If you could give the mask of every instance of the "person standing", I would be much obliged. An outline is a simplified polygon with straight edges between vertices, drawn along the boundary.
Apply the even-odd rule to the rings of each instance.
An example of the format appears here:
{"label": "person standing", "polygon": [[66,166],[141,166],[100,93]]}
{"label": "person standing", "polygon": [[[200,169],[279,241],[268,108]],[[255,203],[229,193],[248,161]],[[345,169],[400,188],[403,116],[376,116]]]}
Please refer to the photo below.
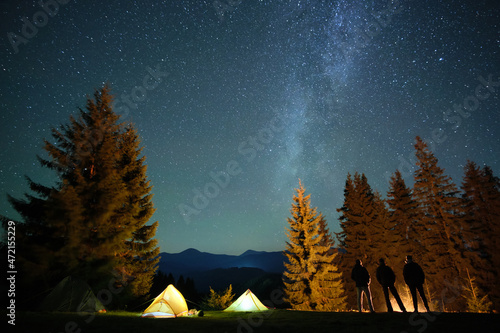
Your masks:
{"label": "person standing", "polygon": [[425,275],[421,267],[417,263],[413,262],[411,255],[407,255],[403,272],[404,279],[410,290],[412,297],[414,308],[414,312],[418,312],[418,301],[416,293],[418,289],[418,291],[425,307],[428,313],[430,311],[429,306],[423,289],[423,285],[425,281]]}
{"label": "person standing", "polygon": [[361,260],[357,259],[354,267],[351,274],[351,278],[356,282],[357,296],[357,304],[359,312],[362,312],[363,308],[362,299],[364,293],[366,297],[370,311],[370,312],[374,313],[375,312],[373,308],[372,303],[371,295],[369,285],[371,281],[370,275],[367,270],[362,264]]}
{"label": "person standing", "polygon": [[394,312],[389,298],[389,291],[390,291],[398,303],[399,307],[402,312],[406,312],[404,305],[394,285],[395,283],[396,277],[393,271],[390,267],[386,265],[384,259],[380,258],[379,261],[379,266],[376,271],[376,277],[383,289],[384,294],[388,312]]}

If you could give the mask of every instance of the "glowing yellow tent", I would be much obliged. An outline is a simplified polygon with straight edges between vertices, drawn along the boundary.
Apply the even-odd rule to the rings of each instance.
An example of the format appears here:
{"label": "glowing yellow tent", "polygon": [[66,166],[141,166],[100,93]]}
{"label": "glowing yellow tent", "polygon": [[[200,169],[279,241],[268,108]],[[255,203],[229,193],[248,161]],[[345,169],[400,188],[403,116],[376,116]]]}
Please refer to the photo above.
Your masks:
{"label": "glowing yellow tent", "polygon": [[162,293],[157,296],[147,309],[143,312],[142,317],[167,318],[172,318],[182,316],[188,314],[188,309],[187,304],[183,296],[174,286],[170,284]]}
{"label": "glowing yellow tent", "polygon": [[261,311],[268,310],[268,308],[260,302],[260,301],[248,288],[246,292],[245,292],[235,301],[227,308],[223,311],[243,312],[250,311]]}

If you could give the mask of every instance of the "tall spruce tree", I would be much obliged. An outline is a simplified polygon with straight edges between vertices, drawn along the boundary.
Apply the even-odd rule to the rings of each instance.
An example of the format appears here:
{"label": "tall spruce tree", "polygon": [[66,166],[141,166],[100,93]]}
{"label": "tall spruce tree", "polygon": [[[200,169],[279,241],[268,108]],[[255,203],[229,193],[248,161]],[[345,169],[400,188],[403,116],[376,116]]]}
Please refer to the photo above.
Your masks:
{"label": "tall spruce tree", "polygon": [[[311,298],[316,305],[314,310],[323,311],[338,311],[346,309],[346,299],[344,286],[342,280],[342,276],[337,267],[337,257],[338,255],[334,240],[327,226],[326,220],[322,214],[319,223],[318,236],[321,240],[318,247],[319,254],[317,263],[318,267],[315,277],[312,282],[311,294]],[[321,246],[327,251],[321,253]]]}
{"label": "tall spruce tree", "polygon": [[344,189],[344,199],[343,206],[337,209],[337,212],[341,213],[339,219],[342,230],[340,233],[336,233],[337,238],[339,242],[340,247],[344,249],[348,248],[349,238],[349,232],[355,224],[351,220],[350,218],[352,214],[351,203],[355,197],[355,188],[354,183],[352,177],[350,173],[348,173]]}
{"label": "tall spruce tree", "polygon": [[140,140],[136,130],[130,124],[126,126],[119,142],[119,147],[121,155],[118,165],[123,171],[123,182],[125,183],[127,195],[126,202],[122,210],[123,216],[130,221],[133,226],[132,237],[125,240],[125,251],[120,254],[122,275],[127,276],[130,281],[130,290],[134,296],[147,296],[152,285],[158,262],[159,248],[154,238],[159,222],[155,222],[151,225],[147,224],[155,211],[152,200],[151,187],[146,174],[145,156],[141,156]]}
{"label": "tall spruce tree", "polygon": [[112,99],[107,88],[94,92],[94,99],[88,99],[85,111],[80,108],[80,116],[76,118],[71,117],[69,125],[63,126],[61,131],[53,129],[54,144],[46,140],[45,149],[49,154],[50,159],[42,160],[42,164],[58,172],[62,185],[49,199],[46,214],[48,223],[52,224],[64,240],[63,248],[56,254],[62,265],[68,269],[68,273],[77,275],[95,285],[107,283],[109,272],[119,265],[119,254],[125,252],[126,248],[124,240],[131,238],[133,230],[133,221],[123,215],[127,197],[126,184],[122,181],[124,169],[117,167],[121,156],[119,145],[122,127],[118,122],[119,116],[113,112],[111,105]]}
{"label": "tall spruce tree", "polygon": [[420,241],[425,253],[420,257],[414,256],[414,260],[418,261],[424,269],[427,275],[426,284],[429,295],[428,299],[442,310],[459,310],[464,306],[457,295],[460,291],[455,287],[451,288],[449,286],[457,286],[461,270],[461,258],[459,250],[460,244],[460,225],[461,211],[457,188],[450,178],[444,174],[444,169],[438,166],[438,160],[428,148],[427,144],[418,136],[415,144],[417,163],[417,168],[414,175],[414,197],[418,204],[418,222],[422,227],[421,234],[414,237]]}
{"label": "tall spruce tree", "polygon": [[419,223],[417,218],[418,204],[414,199],[411,189],[406,184],[398,169],[391,177],[389,190],[387,196],[387,201],[389,213],[389,223],[391,230],[390,236],[386,238],[387,252],[387,264],[394,267],[394,271],[396,275],[396,286],[402,295],[405,285],[402,272],[402,267],[404,259],[407,254],[411,254],[417,258],[421,258],[425,252],[418,236],[425,232]]}
{"label": "tall spruce tree", "polygon": [[418,223],[418,204],[414,199],[412,189],[407,185],[398,169],[392,176],[390,182],[390,187],[387,195],[388,197],[387,201],[390,217],[389,215],[390,223],[396,236],[397,243],[393,243],[389,246],[394,249],[393,255],[400,257],[405,254],[412,254],[418,256],[423,252],[421,243],[417,236],[423,232],[422,228]]}
{"label": "tall spruce tree", "polygon": [[119,116],[112,111],[112,99],[108,88],[104,87],[94,93],[94,99],[88,98],[86,108],[81,110],[78,118],[70,117],[70,123],[52,131],[53,142],[46,140],[44,149],[48,152],[48,158],[39,158],[43,166],[55,171],[59,179],[54,187],[46,187],[30,181],[30,187],[38,196],[27,195],[25,200],[9,199],[24,221],[20,223],[23,233],[23,241],[21,257],[25,273],[30,274],[30,268],[40,268],[37,274],[49,273],[47,283],[52,284],[66,275],[73,274],[88,281],[94,288],[109,287],[111,277],[118,287],[130,284],[130,288],[136,294],[145,294],[150,285],[155,269],[157,249],[153,237],[158,223],[148,226],[146,224],[154,211],[151,200],[150,187],[145,174],[144,157],[140,157],[139,139],[130,125],[126,130],[118,122]]}
{"label": "tall spruce tree", "polygon": [[374,205],[374,194],[364,174],[360,174],[356,172],[353,180],[349,173],[347,177],[344,193],[344,203],[342,207],[336,210],[342,214],[339,218],[342,231],[337,234],[340,244],[349,253],[345,257],[350,257],[351,261],[348,265],[353,266],[356,258],[360,259],[364,261],[371,262],[375,259],[372,254],[370,237],[369,232],[370,225],[375,221],[376,215],[376,211]]}
{"label": "tall spruce tree", "polygon": [[[351,271],[355,263],[355,259],[361,259],[372,277],[374,276],[378,259],[383,256],[383,250],[378,233],[382,230],[380,224],[378,207],[375,201],[376,197],[368,183],[366,176],[355,172],[354,177],[348,174],[344,191],[344,202],[342,207],[336,210],[341,214],[339,218],[341,230],[337,235],[343,253],[339,263],[339,268],[343,277],[344,285],[351,290],[355,290],[355,283],[351,279]],[[352,308],[356,308],[356,299],[354,293],[349,293],[347,298],[348,306]]]}
{"label": "tall spruce tree", "polygon": [[333,244],[328,236],[328,230],[325,219],[321,213],[318,214],[316,208],[311,208],[310,195],[305,196],[305,190],[301,182],[294,196],[291,210],[292,218],[288,218],[289,227],[287,230],[288,242],[284,253],[288,260],[285,264],[285,270],[283,279],[285,287],[285,300],[290,303],[293,309],[302,310],[336,311],[345,309],[345,298],[341,275],[334,264],[336,254],[332,250]]}
{"label": "tall spruce tree", "polygon": [[373,254],[374,262],[369,263],[371,268],[372,280],[373,284],[371,290],[373,305],[376,309],[384,308],[386,306],[383,291],[379,283],[376,279],[376,268],[378,268],[379,259],[384,259],[387,265],[397,268],[399,263],[392,254],[394,250],[391,246],[391,242],[400,237],[396,235],[390,220],[390,214],[387,208],[386,200],[384,200],[379,192],[375,192],[373,197],[374,219],[368,227],[368,244],[369,242]]}
{"label": "tall spruce tree", "polygon": [[418,206],[417,202],[413,199],[413,195],[411,190],[406,184],[399,170],[398,170],[391,176],[390,183],[390,187],[387,196],[387,200],[390,216],[390,224],[394,231],[395,238],[388,240],[392,249],[391,256],[399,256],[410,253],[419,258],[423,252],[418,236],[424,231],[418,225],[417,214]]}
{"label": "tall spruce tree", "polygon": [[462,198],[464,217],[462,221],[463,251],[470,274],[475,280],[476,286],[482,295],[488,295],[493,303],[493,309],[500,310],[500,292],[496,284],[500,278],[500,182],[494,175],[490,167],[486,166],[481,169],[473,161],[468,161],[465,167],[465,174],[462,185],[463,194]]}

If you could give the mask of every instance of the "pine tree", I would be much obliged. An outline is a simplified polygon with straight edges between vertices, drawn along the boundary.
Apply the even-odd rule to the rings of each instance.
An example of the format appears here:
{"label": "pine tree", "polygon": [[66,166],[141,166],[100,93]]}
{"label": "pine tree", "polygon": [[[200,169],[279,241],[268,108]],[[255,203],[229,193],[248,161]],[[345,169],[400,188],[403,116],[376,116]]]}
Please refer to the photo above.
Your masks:
{"label": "pine tree", "polygon": [[371,292],[373,305],[376,309],[385,307],[385,300],[383,290],[376,279],[376,268],[378,268],[379,259],[383,258],[387,265],[395,267],[394,264],[398,264],[397,259],[391,255],[395,249],[390,245],[398,245],[390,243],[401,237],[395,234],[393,226],[391,223],[389,210],[387,208],[386,200],[384,200],[379,192],[375,192],[373,197],[374,219],[368,227],[368,243],[371,249],[374,262],[366,263],[371,265],[372,283]]}
{"label": "pine tree", "polygon": [[462,185],[463,194],[462,199],[465,217],[462,221],[463,251],[466,258],[467,267],[475,278],[476,287],[481,294],[489,294],[495,309],[500,309],[500,293],[497,287],[497,282],[500,276],[500,180],[494,176],[492,170],[487,165],[481,170],[473,161],[468,161],[465,167],[465,174]]}
{"label": "pine tree", "polygon": [[106,88],[95,92],[93,101],[89,97],[85,111],[81,109],[79,118],[70,117],[70,125],[62,125],[61,130],[53,129],[54,144],[45,140],[45,149],[49,155],[49,159],[42,159],[42,164],[57,172],[61,182],[60,186],[47,201],[46,212],[47,223],[51,224],[57,231],[58,236],[65,240],[62,248],[57,252],[56,256],[61,265],[67,268],[68,273],[77,275],[92,283],[102,280],[117,263],[115,254],[124,252],[124,239],[131,238],[131,230],[125,221],[120,221],[118,212],[123,206],[126,196],[125,184],[121,180],[121,171],[116,166],[116,162],[120,157],[118,146],[119,134],[121,129],[118,123],[118,116],[111,110],[111,97]]}
{"label": "pine tree", "polygon": [[[416,219],[417,203],[413,200],[411,190],[406,185],[398,169],[391,177],[390,182],[390,187],[387,195],[388,197],[387,201],[390,214],[390,223],[397,238],[389,240],[390,243],[395,252],[403,253],[417,253],[415,248],[412,248],[410,241],[415,239],[413,230]],[[395,255],[395,253],[391,253],[391,255]],[[394,248],[396,244],[398,246]]]}
{"label": "pine tree", "polygon": [[[381,247],[379,234],[381,231],[379,216],[377,215],[379,207],[375,203],[376,197],[368,183],[366,176],[355,172],[354,179],[348,174],[344,191],[344,202],[342,207],[336,210],[342,214],[339,218],[340,222],[341,232],[337,233],[337,237],[344,253],[343,253],[339,263],[339,268],[343,277],[344,285],[351,290],[354,290],[355,286],[354,282],[350,279],[352,269],[355,263],[356,259],[361,259],[372,277],[374,276],[377,262],[379,258],[383,256],[384,249]],[[349,292],[347,300],[349,307],[356,308],[356,300],[354,294]]]}
{"label": "pine tree", "polygon": [[293,309],[302,310],[313,310],[332,311],[344,309],[345,305],[344,289],[341,280],[341,275],[334,266],[335,254],[331,253],[332,244],[328,242],[326,223],[322,214],[317,212],[316,208],[311,208],[310,195],[305,196],[305,190],[300,181],[294,197],[291,212],[293,217],[287,219],[289,224],[287,231],[288,240],[285,253],[288,261],[285,265],[284,280],[285,290],[285,301],[289,302]]}
{"label": "pine tree", "polygon": [[[389,190],[387,196],[387,202],[389,210],[389,223],[392,231],[391,236],[386,239],[388,263],[390,265],[391,263],[397,267],[401,266],[406,255],[411,254],[417,258],[421,258],[425,252],[418,236],[424,232],[417,218],[418,204],[413,198],[412,191],[406,184],[398,169],[391,177]],[[401,287],[404,283],[402,273],[402,269],[396,269],[395,273],[397,277],[397,284]]]}
{"label": "pine tree", "polygon": [[[27,244],[20,256],[26,264],[25,269],[38,267],[44,270],[36,273],[49,273],[52,285],[66,275],[73,274],[88,281],[94,288],[109,287],[111,281],[116,281],[116,287],[129,285],[134,294],[145,294],[149,288],[154,274],[158,250],[153,238],[157,225],[145,226],[154,211],[151,200],[150,187],[145,174],[144,157],[139,158],[140,151],[137,135],[130,125],[126,130],[118,122],[119,116],[113,112],[111,105],[112,99],[107,86],[94,93],[93,99],[88,98],[85,110],[80,109],[79,118],[70,117],[70,123],[52,131],[53,142],[45,141],[44,148],[49,158],[39,158],[42,165],[56,172],[60,181],[53,187],[45,187],[30,181],[30,186],[39,196],[27,196],[26,200],[10,200],[23,218],[22,226]],[[39,251],[39,255],[32,255],[32,251]]]}
{"label": "pine tree", "polygon": [[344,191],[344,206],[336,210],[341,213],[340,219],[342,232],[337,234],[341,245],[349,254],[348,256],[353,260],[349,265],[353,264],[356,258],[361,259],[365,262],[371,262],[373,258],[371,248],[369,237],[369,227],[372,222],[375,221],[376,213],[373,203],[374,195],[365,175],[356,173],[355,172],[354,179],[351,179],[351,175],[349,174],[346,181],[346,187]]}
{"label": "pine tree", "polygon": [[350,234],[349,231],[355,226],[353,222],[350,218],[352,214],[351,209],[351,203],[354,199],[355,195],[355,189],[351,174],[348,173],[344,189],[344,202],[342,207],[337,209],[337,212],[341,213],[339,219],[342,230],[340,233],[336,233],[337,238],[341,247],[344,249],[346,249],[350,240],[349,238]]}
{"label": "pine tree", "polygon": [[141,156],[140,140],[136,131],[132,126],[128,125],[121,137],[120,144],[121,158],[118,164],[123,172],[123,181],[126,185],[127,196],[127,202],[122,209],[122,215],[132,221],[133,231],[132,237],[125,241],[126,249],[121,255],[122,262],[121,271],[122,276],[131,276],[130,287],[133,296],[147,296],[152,284],[157,267],[159,251],[157,240],[153,238],[159,223],[155,222],[151,225],[147,224],[154,212],[150,183],[147,179],[146,173],[145,156]]}
{"label": "pine tree", "polygon": [[372,204],[374,211],[374,219],[369,226],[368,242],[376,258],[386,258],[388,255],[390,246],[387,244],[394,238],[398,237],[394,235],[394,228],[391,224],[389,210],[387,209],[386,200],[384,200],[379,192],[374,192]]}
{"label": "pine tree", "polygon": [[57,254],[58,259],[63,267],[67,267],[68,273],[77,275],[93,284],[108,284],[109,272],[119,265],[119,255],[126,251],[125,240],[132,238],[133,221],[123,216],[122,211],[127,199],[126,185],[122,180],[124,171],[116,165],[121,157],[119,146],[121,127],[118,121],[118,117],[111,108],[111,97],[106,87],[94,93],[94,99],[88,99],[86,109],[80,109],[80,118],[70,118],[70,125],[62,126],[62,130],[53,130],[54,143],[45,141],[45,149],[49,154],[50,159],[42,160],[42,164],[58,172],[62,182],[60,189],[49,198],[46,213],[47,219],[59,232],[64,241],[64,245]]}
{"label": "pine tree", "polygon": [[[417,136],[415,145],[417,161],[417,169],[414,176],[414,197],[418,204],[418,222],[422,227],[421,234],[414,237],[421,242],[422,247],[425,251],[420,258],[414,255],[414,259],[420,263],[426,274],[426,282],[430,291],[429,300],[440,303],[441,309],[460,309],[459,298],[454,295],[446,295],[447,284],[455,284],[460,273],[461,261],[459,250],[460,242],[460,202],[457,196],[458,191],[450,178],[444,174],[444,170],[438,166],[438,160],[428,148],[426,143]],[[444,305],[443,299],[455,301]],[[458,291],[448,291],[453,293]]]}
{"label": "pine tree", "polygon": [[[336,252],[334,240],[329,231],[326,220],[322,214],[319,222],[318,237],[320,241],[317,247],[318,251],[317,270],[313,280],[311,282],[311,295],[312,303],[315,304],[315,310],[322,311],[338,311],[346,309],[346,299],[345,292],[342,280],[342,276],[337,267],[337,259],[338,253]],[[321,253],[322,248],[327,251]]]}

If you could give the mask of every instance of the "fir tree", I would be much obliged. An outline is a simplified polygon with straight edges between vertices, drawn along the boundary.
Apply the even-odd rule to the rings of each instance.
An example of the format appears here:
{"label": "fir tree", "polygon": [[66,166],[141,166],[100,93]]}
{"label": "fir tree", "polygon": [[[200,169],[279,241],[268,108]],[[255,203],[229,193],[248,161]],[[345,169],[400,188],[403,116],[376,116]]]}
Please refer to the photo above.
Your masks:
{"label": "fir tree", "polygon": [[[392,231],[390,235],[386,240],[387,250],[387,264],[394,267],[401,268],[404,260],[407,254],[411,254],[417,258],[422,258],[425,252],[421,243],[419,235],[423,234],[424,232],[417,218],[418,206],[417,202],[413,198],[413,194],[410,188],[406,184],[399,170],[397,170],[391,177],[389,184],[389,190],[387,194],[387,203],[389,211],[389,224]],[[407,287],[404,281],[402,269],[394,269],[396,276],[396,286],[401,295],[405,295]]]}
{"label": "fir tree", "polygon": [[128,125],[121,137],[120,144],[121,158],[118,164],[123,172],[123,181],[126,185],[127,201],[121,212],[124,217],[131,221],[134,230],[131,238],[125,241],[126,249],[121,255],[122,262],[121,271],[122,275],[131,277],[130,288],[133,295],[138,296],[147,296],[152,284],[157,267],[159,251],[157,240],[153,238],[159,223],[155,222],[151,225],[147,225],[154,212],[150,183],[147,179],[146,173],[145,156],[141,156],[140,140],[136,131],[132,126]]}
{"label": "fir tree", "polygon": [[137,135],[130,125],[126,130],[118,122],[119,116],[114,113],[111,106],[112,99],[108,87],[95,92],[93,99],[88,98],[85,110],[80,109],[79,118],[70,117],[70,123],[52,131],[53,142],[46,140],[44,148],[49,158],[39,158],[42,165],[56,172],[60,181],[53,187],[45,187],[30,181],[30,186],[39,196],[28,195],[26,200],[9,199],[23,218],[22,227],[26,245],[20,255],[24,269],[40,267],[39,274],[49,273],[52,285],[66,275],[73,274],[88,281],[95,288],[108,287],[111,280],[116,282],[116,288],[130,284],[130,290],[137,295],[146,294],[154,274],[158,250],[153,238],[157,225],[145,226],[154,211],[151,201],[150,187],[145,174],[144,157],[139,157],[140,151]]}
{"label": "fir tree", "polygon": [[[413,256],[421,264],[426,274],[426,283],[431,295],[428,295],[429,301],[440,302],[442,309],[460,309],[459,299],[451,295],[446,295],[447,284],[454,284],[460,273],[461,259],[459,251],[460,239],[460,202],[457,196],[457,189],[450,178],[444,174],[444,170],[438,166],[438,160],[428,148],[426,143],[417,136],[415,145],[417,161],[417,167],[414,177],[414,197],[418,205],[418,222],[422,227],[419,234],[414,235],[419,240],[425,252],[421,258]],[[453,299],[457,301],[445,305],[442,299],[451,300]]]}
{"label": "fir tree", "polygon": [[[417,258],[422,258],[424,251],[418,236],[424,232],[418,222],[417,216],[418,206],[417,202],[413,199],[413,195],[411,190],[406,184],[398,169],[391,177],[389,190],[387,196],[387,201],[389,212],[389,223],[391,230],[390,237],[386,238],[388,264],[394,265],[397,267],[402,265],[404,258],[406,254],[411,254]],[[397,283],[399,287],[404,287],[404,281],[401,269],[396,269],[395,273],[397,277]]]}
{"label": "fir tree", "polygon": [[340,233],[336,233],[337,238],[341,247],[346,250],[349,240],[349,231],[354,225],[350,218],[351,214],[352,215],[350,206],[352,201],[354,200],[355,190],[354,184],[350,173],[348,173],[344,189],[344,202],[342,207],[337,209],[337,212],[341,213],[339,219],[342,230]]}
{"label": "fir tree", "polygon": [[[313,280],[311,282],[311,295],[312,303],[315,304],[315,310],[322,311],[338,311],[346,309],[346,299],[345,292],[342,280],[342,276],[337,267],[337,258],[338,254],[335,248],[334,240],[330,233],[324,216],[320,214],[321,218],[319,222],[318,237],[320,241],[317,247],[318,253],[317,270]],[[325,250],[325,252],[321,252],[321,247]]]}
{"label": "fir tree", "polygon": [[369,226],[375,220],[376,214],[375,208],[373,204],[374,196],[373,192],[364,174],[355,173],[353,180],[348,173],[344,195],[344,203],[342,207],[336,210],[341,213],[340,219],[342,232],[337,234],[341,245],[348,252],[350,257],[354,260],[358,258],[368,262],[372,261],[372,257],[371,244],[369,244]]}
{"label": "fir tree", "polygon": [[494,176],[492,170],[486,165],[482,170],[473,161],[468,161],[465,167],[465,174],[462,185],[463,194],[462,196],[463,208],[465,216],[462,220],[463,250],[468,268],[475,278],[475,284],[480,293],[490,295],[495,309],[500,309],[500,293],[497,287],[497,282],[500,276],[500,183],[498,178]]}
{"label": "fir tree", "polygon": [[118,123],[118,117],[111,108],[111,98],[106,87],[100,91],[96,91],[93,99],[88,98],[86,110],[80,109],[80,118],[70,118],[70,124],[62,126],[61,130],[53,129],[54,143],[45,140],[45,149],[49,155],[49,159],[42,159],[42,164],[57,172],[61,180],[60,187],[48,198],[45,212],[46,220],[56,231],[57,236],[64,239],[64,244],[56,254],[57,262],[67,269],[67,273],[77,275],[93,284],[103,280],[118,263],[116,255],[125,251],[125,240],[132,236],[131,220],[121,220],[120,210],[124,206],[126,198],[126,187],[122,180],[122,171],[116,166],[120,156],[118,145],[121,127]]}
{"label": "fir tree", "polygon": [[394,227],[391,223],[390,218],[390,214],[386,205],[386,200],[384,200],[379,192],[374,192],[372,204],[374,211],[374,219],[369,226],[368,242],[376,257],[380,258],[387,257],[390,247],[388,243],[392,240],[400,237],[394,234]]}
{"label": "fir tree", "polygon": [[378,268],[379,259],[383,258],[387,265],[392,265],[397,264],[402,261],[400,259],[398,263],[398,258],[393,255],[395,250],[394,247],[398,244],[390,244],[395,240],[400,238],[400,236],[396,234],[393,226],[391,223],[389,210],[387,209],[386,200],[384,200],[379,192],[375,192],[373,198],[372,204],[374,208],[374,219],[367,228],[368,230],[368,243],[370,246],[372,253],[372,257],[374,261],[369,263],[371,268],[372,280],[373,284],[371,290],[372,300],[374,308],[383,308],[385,305],[383,290],[376,279],[376,268]]}
{"label": "fir tree", "polygon": [[[336,234],[344,253],[338,265],[343,277],[344,285],[349,289],[354,290],[355,286],[354,282],[350,279],[352,269],[355,263],[356,259],[361,259],[372,277],[374,276],[376,267],[375,264],[383,254],[383,247],[381,249],[380,238],[377,234],[381,232],[381,227],[377,209],[379,209],[375,202],[376,198],[364,174],[360,174],[356,172],[353,179],[349,173],[347,177],[344,193],[344,202],[342,207],[336,210],[341,213],[339,218],[340,222],[341,232]],[[349,307],[356,308],[356,302],[355,295],[349,293],[347,298]]]}
{"label": "fir tree", "polygon": [[310,201],[310,195],[305,196],[305,190],[299,181],[299,186],[294,197],[291,212],[293,217],[288,219],[289,227],[287,231],[288,240],[285,254],[288,260],[285,264],[284,280],[285,290],[285,300],[296,310],[315,310],[330,311],[341,310],[345,308],[345,299],[343,286],[341,280],[341,275],[337,270],[334,264],[335,256],[331,251],[333,244],[329,243],[327,235],[328,231],[325,225],[326,221],[321,213],[317,213],[316,208],[311,208]]}
{"label": "fir tree", "polygon": [[388,197],[387,202],[390,214],[390,223],[397,238],[389,240],[392,249],[397,243],[397,252],[404,253],[415,253],[414,249],[411,249],[410,240],[415,238],[412,229],[416,219],[416,211],[417,207],[416,203],[412,198],[411,190],[407,187],[401,174],[398,169],[391,177],[390,182],[390,187],[387,195]]}

